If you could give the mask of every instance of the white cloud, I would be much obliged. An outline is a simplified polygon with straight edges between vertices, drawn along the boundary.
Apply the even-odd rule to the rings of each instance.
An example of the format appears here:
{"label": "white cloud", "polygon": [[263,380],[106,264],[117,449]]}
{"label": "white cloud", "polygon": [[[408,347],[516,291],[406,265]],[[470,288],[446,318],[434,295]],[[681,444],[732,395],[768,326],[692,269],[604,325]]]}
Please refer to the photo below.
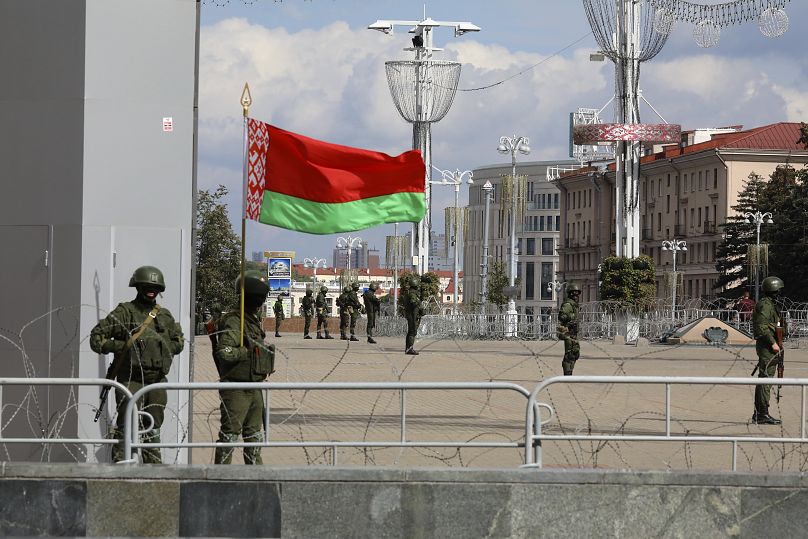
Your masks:
{"label": "white cloud", "polygon": [[[253,98],[252,116],[307,135],[338,143],[396,153],[409,149],[412,129],[397,113],[389,93],[383,62],[412,56],[400,49],[410,44],[407,34],[387,36],[340,22],[295,32],[253,24],[244,19],[230,19],[202,28],[200,62],[200,186],[226,181],[233,192],[240,191],[242,124],[239,100],[244,82],[249,81]],[[590,63],[588,48],[583,47],[554,58],[533,52],[513,51],[500,45],[484,44],[468,36],[449,43],[437,58],[462,62],[461,89],[481,87],[506,79],[538,62],[539,66],[490,89],[459,92],[447,117],[433,127],[433,160],[440,168],[465,170],[503,160],[495,149],[500,135],[520,134],[531,137],[531,160],[567,159],[568,113],[579,107],[601,107],[613,94],[613,67],[610,62]],[[726,58],[718,53],[698,54],[642,64],[642,87],[647,98],[671,122],[680,123],[686,128],[743,123],[748,127],[779,121],[807,119],[808,99],[803,78],[793,68],[793,59],[782,56],[750,56]],[[333,237],[315,238],[272,229],[254,233],[262,239],[308,246],[303,256],[330,256]],[[452,203],[453,194],[436,192],[434,219],[437,232],[442,229],[442,206]],[[381,247],[392,227],[360,233]],[[646,121],[658,121],[650,112],[644,113]]]}

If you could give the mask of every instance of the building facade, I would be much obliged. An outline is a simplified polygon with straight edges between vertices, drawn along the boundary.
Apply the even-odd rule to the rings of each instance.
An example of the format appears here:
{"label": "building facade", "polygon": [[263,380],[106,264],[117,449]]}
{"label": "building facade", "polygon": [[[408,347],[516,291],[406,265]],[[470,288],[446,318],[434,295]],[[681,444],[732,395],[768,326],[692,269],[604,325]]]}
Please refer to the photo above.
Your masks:
{"label": "building facade", "polygon": [[[548,168],[560,165],[573,165],[575,161],[517,162],[517,175],[527,175],[527,186],[525,212],[517,226],[517,277],[520,282],[520,291],[516,301],[517,311],[523,314],[539,314],[551,310],[556,304],[556,292],[550,285],[556,278],[561,217],[560,213],[561,199],[559,189],[548,180]],[[489,180],[493,186],[489,217],[488,260],[489,273],[493,262],[501,262],[508,272],[510,241],[509,200],[502,201],[502,179],[512,173],[512,167],[506,163],[479,167],[473,171],[475,183],[469,187],[469,220],[468,237],[464,239],[465,256],[463,266],[465,277],[464,296],[466,303],[481,302],[481,275],[485,205],[485,191],[481,188]]]}
{"label": "building facade", "polygon": [[[641,251],[653,259],[657,269],[657,296],[667,297],[668,292],[664,286],[665,273],[672,270],[672,253],[661,248],[664,240],[685,240],[688,249],[677,253],[677,271],[682,272],[682,290],[677,291],[677,296],[691,298],[708,297],[719,293],[713,287],[719,275],[715,267],[716,253],[722,238],[722,228],[750,174],[755,173],[767,179],[778,166],[789,164],[796,167],[808,163],[808,152],[795,142],[800,138],[799,123],[778,123],[747,130],[721,130],[702,142],[687,143],[700,138],[685,132],[682,144],[667,148],[642,158],[640,182]],[[560,190],[562,199],[561,218],[560,280],[577,281],[582,287],[582,301],[597,300],[598,266],[603,258],[615,252],[614,165],[600,169],[586,168],[567,174],[554,182]]]}

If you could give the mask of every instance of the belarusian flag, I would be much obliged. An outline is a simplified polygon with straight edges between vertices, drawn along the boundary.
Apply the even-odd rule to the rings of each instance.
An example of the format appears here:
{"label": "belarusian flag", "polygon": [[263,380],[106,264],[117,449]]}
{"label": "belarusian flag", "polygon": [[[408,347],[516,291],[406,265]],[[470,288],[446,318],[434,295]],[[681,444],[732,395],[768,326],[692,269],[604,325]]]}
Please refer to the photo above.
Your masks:
{"label": "belarusian flag", "polygon": [[395,157],[382,153],[327,143],[289,132],[253,119],[248,120],[248,167],[245,192],[245,218],[287,229],[316,234],[327,234],[360,230],[384,223],[417,222],[423,218],[426,207],[424,190],[425,182],[425,166],[419,150],[409,151]]}

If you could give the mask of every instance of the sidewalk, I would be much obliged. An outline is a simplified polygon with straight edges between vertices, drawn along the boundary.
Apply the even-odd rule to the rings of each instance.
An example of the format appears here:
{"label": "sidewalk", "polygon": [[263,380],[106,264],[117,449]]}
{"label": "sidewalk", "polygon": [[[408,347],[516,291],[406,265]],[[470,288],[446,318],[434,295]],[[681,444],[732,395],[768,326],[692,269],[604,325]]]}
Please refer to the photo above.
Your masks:
{"label": "sidewalk", "polygon": [[[417,342],[418,356],[403,355],[403,338],[377,338],[379,345],[337,340],[302,340],[302,335],[282,332],[283,338],[267,337],[279,348],[272,382],[471,382],[498,381],[516,383],[531,392],[540,380],[560,375],[563,344],[556,341],[478,341],[422,340]],[[275,441],[354,440],[399,441],[399,391],[276,391],[271,394],[270,438]],[[409,391],[406,397],[408,441],[522,441],[524,433],[526,399],[514,392],[458,391]],[[554,407],[556,415],[544,428],[544,432],[664,433],[664,385],[554,385],[538,399]],[[748,377],[757,361],[753,348],[654,345],[636,346],[584,341],[575,375],[634,375]],[[783,427],[749,425],[753,407],[753,386],[674,386],[671,392],[672,432],[694,434],[737,434],[747,436],[799,436],[800,387],[783,388],[779,405],[772,395],[771,415],[783,418]],[[546,442],[543,447],[545,466],[657,469],[730,469],[732,443],[697,443],[647,442],[600,444],[596,442]],[[523,449],[455,448],[339,448],[337,461],[342,465],[367,465],[517,467],[523,461]],[[739,470],[807,470],[808,448],[794,444],[740,444],[737,459]],[[219,427],[218,394],[214,391],[199,391],[194,398],[194,441],[215,440]],[[278,465],[331,464],[330,448],[272,448],[263,450],[264,463]],[[196,337],[195,382],[216,380],[208,337]],[[808,350],[788,350],[786,377],[808,377]],[[212,449],[194,449],[193,463],[212,463]]]}

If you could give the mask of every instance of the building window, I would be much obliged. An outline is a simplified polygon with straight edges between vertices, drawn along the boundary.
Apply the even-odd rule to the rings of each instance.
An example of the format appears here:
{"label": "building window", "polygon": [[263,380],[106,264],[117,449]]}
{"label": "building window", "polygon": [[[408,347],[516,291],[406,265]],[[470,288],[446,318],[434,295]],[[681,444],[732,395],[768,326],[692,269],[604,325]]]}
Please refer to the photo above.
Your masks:
{"label": "building window", "polygon": [[534,300],[534,289],[535,285],[534,280],[534,262],[527,262],[525,269],[525,300]]}
{"label": "building window", "polygon": [[714,189],[717,189],[718,187],[718,169],[716,168],[714,169],[713,178]]}
{"label": "building window", "polygon": [[528,255],[535,255],[535,238],[527,238],[526,241],[526,250],[525,254]]}
{"label": "building window", "polygon": [[661,217],[662,213],[660,211],[658,214],[657,230],[660,231],[662,230],[661,223],[662,225],[662,221]]}
{"label": "building window", "polygon": [[552,289],[548,290],[548,285],[553,279],[553,264],[550,262],[543,262],[541,268],[540,297],[541,300],[552,300]]}
{"label": "building window", "polygon": [[698,174],[698,190],[701,191],[702,189],[702,171],[699,171]]}
{"label": "building window", "polygon": [[541,215],[543,216],[539,216],[539,231],[544,231],[545,229],[545,216]]}
{"label": "building window", "polygon": [[667,174],[667,187],[670,188],[671,176],[670,174]]}
{"label": "building window", "polygon": [[556,231],[560,231],[560,216],[555,216],[555,229]]}
{"label": "building window", "polygon": [[554,255],[554,242],[553,238],[542,238],[541,243],[541,255]]}
{"label": "building window", "polygon": [[688,189],[688,176],[689,175],[685,174],[683,176],[683,193],[686,193]]}
{"label": "building window", "polygon": [[670,194],[666,195],[666,213],[670,213]]}
{"label": "building window", "polygon": [[559,193],[558,195],[557,193],[553,195],[554,202],[554,206],[553,209],[559,209]]}

